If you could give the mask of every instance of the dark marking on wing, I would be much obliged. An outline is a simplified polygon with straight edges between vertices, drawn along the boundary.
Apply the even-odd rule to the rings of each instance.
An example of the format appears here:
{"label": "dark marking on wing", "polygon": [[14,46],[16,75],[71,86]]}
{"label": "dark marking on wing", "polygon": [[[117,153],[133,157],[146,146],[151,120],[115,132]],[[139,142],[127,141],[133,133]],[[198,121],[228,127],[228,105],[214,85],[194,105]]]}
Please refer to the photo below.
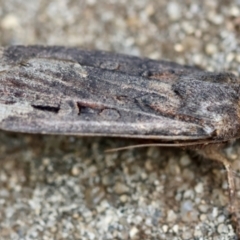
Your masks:
{"label": "dark marking on wing", "polygon": [[56,113],[58,113],[60,109],[60,107],[56,107],[46,106],[36,105],[32,105],[32,107],[38,110],[51,112]]}

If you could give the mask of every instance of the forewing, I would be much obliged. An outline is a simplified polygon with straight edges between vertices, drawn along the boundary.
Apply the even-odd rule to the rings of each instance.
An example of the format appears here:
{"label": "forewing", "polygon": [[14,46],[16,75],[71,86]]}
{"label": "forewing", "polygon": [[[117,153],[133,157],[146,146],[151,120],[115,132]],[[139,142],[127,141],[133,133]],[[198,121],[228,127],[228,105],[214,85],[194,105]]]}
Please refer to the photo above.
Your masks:
{"label": "forewing", "polygon": [[[166,71],[167,62],[150,61],[155,74],[150,76],[140,68],[143,62],[147,63],[147,59],[133,58],[115,54],[112,60],[109,54],[105,54],[105,61],[101,52],[94,52],[102,55],[96,62],[92,56],[87,58],[86,52],[76,54],[64,48],[60,51],[55,51],[51,48],[37,52],[37,47],[29,50],[27,55],[16,49],[15,58],[12,50],[3,50],[0,64],[0,128],[4,130],[35,133],[112,136],[142,138],[151,138],[165,140],[184,140],[205,139],[209,138],[214,134],[214,130],[207,121],[203,122],[193,117],[187,120],[185,118],[179,119],[178,110],[181,106],[181,99],[173,90],[172,86],[174,81],[189,71],[187,67],[181,69],[179,64],[176,68],[178,73]],[[131,62],[134,70],[130,71]],[[126,58],[126,62],[122,61]]]}

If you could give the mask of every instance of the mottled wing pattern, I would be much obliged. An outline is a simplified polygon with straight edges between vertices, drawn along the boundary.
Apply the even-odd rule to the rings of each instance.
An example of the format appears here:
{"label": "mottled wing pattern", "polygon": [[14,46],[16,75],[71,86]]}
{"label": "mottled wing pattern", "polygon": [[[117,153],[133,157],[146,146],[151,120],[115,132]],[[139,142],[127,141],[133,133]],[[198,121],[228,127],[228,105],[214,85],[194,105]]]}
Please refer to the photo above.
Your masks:
{"label": "mottled wing pattern", "polygon": [[[73,48],[55,47],[44,47],[36,46],[28,47],[16,46],[2,49],[0,59],[0,128],[4,130],[34,133],[111,136],[160,139],[165,141],[182,140],[207,139],[213,138],[218,128],[214,120],[222,121],[222,113],[210,108],[215,106],[212,102],[219,101],[229,107],[235,98],[236,92],[234,88],[226,84],[200,80],[197,78],[204,78],[204,72],[194,68],[186,67],[173,63],[128,56],[97,51],[84,51]],[[204,90],[213,91],[205,97]],[[228,94],[230,90],[230,100]],[[228,99],[227,103],[224,98]]]}

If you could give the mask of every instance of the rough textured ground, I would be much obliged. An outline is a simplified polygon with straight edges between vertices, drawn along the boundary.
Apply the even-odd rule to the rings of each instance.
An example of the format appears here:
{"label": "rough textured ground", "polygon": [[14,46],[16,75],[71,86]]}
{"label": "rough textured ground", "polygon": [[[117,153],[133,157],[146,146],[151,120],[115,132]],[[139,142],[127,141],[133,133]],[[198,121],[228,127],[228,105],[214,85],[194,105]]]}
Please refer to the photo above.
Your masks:
{"label": "rough textured ground", "polygon": [[[0,132],[0,239],[143,239],[235,239],[228,212],[228,194],[225,170],[219,164],[202,159],[195,155],[176,149],[151,148],[130,150],[108,154],[104,153],[105,149],[133,144],[137,142],[122,139],[43,136],[16,134]],[[39,44],[77,46],[89,49],[99,49],[150,57],[156,59],[168,59],[181,63],[199,66],[207,70],[222,71],[227,70],[239,74],[240,70],[240,1],[195,0],[191,1],[145,0],[137,1],[120,0],[103,1],[89,0],[85,1],[67,0],[60,1],[34,0],[0,0],[0,44],[4,46],[14,44]],[[239,170],[240,147],[237,143],[227,149],[228,156],[233,160],[236,173],[236,180],[239,184]]]}

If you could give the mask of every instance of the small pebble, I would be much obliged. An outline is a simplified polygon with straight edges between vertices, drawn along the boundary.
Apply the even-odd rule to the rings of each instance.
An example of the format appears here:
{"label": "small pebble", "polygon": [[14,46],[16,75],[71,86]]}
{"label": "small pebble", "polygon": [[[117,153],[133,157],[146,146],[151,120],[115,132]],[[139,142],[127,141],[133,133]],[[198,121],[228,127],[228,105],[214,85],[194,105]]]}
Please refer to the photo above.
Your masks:
{"label": "small pebble", "polygon": [[18,16],[16,16],[12,14],[10,14],[6,15],[2,20],[1,23],[1,27],[8,30],[15,29],[19,26],[19,21],[17,17]]}
{"label": "small pebble", "polygon": [[122,203],[126,203],[128,200],[128,196],[126,195],[122,195],[120,196],[120,200]]}
{"label": "small pebble", "polygon": [[170,222],[174,222],[177,218],[177,216],[173,210],[169,210],[167,216],[167,221]]}
{"label": "small pebble", "polygon": [[168,231],[168,226],[167,225],[163,225],[162,230],[163,228],[163,232],[167,233]]}
{"label": "small pebble", "polygon": [[174,225],[172,229],[174,233],[178,233],[179,229],[179,226],[178,225]]}
{"label": "small pebble", "polygon": [[114,189],[115,193],[120,194],[127,193],[129,190],[128,186],[122,183],[118,182],[117,182],[114,187]]}
{"label": "small pebble", "polygon": [[185,49],[184,48],[182,44],[175,44],[174,46],[174,50],[177,52],[181,52]]}
{"label": "small pebble", "polygon": [[207,215],[205,214],[201,214],[200,216],[200,220],[203,222],[205,222],[207,219]]}
{"label": "small pebble", "polygon": [[217,229],[218,233],[220,234],[224,233],[228,233],[228,229],[226,225],[222,223],[220,224],[219,225]]}
{"label": "small pebble", "polygon": [[234,17],[236,17],[240,15],[240,10],[238,6],[233,6],[229,8],[229,14]]}
{"label": "small pebble", "polygon": [[196,188],[194,188],[196,192],[200,194],[201,193],[203,192],[203,183],[199,183],[194,187]]}
{"label": "small pebble", "polygon": [[136,227],[132,227],[129,233],[131,239],[135,238],[135,237],[139,231]]}
{"label": "small pebble", "polygon": [[218,50],[216,44],[210,43],[208,43],[205,48],[205,50],[208,55],[212,55],[215,54]]}
{"label": "small pebble", "polygon": [[230,63],[231,62],[234,60],[235,56],[235,54],[233,53],[228,53],[226,57],[226,61]]}
{"label": "small pebble", "polygon": [[189,199],[187,198],[192,199],[193,199],[195,194],[194,191],[189,189],[190,190],[186,190],[184,193],[183,197],[186,199]]}
{"label": "small pebble", "polygon": [[218,210],[215,206],[212,211],[212,217],[215,219],[218,215]]}
{"label": "small pebble", "polygon": [[191,162],[191,161],[188,155],[183,155],[180,159],[180,164],[184,167],[188,166]]}
{"label": "small pebble", "polygon": [[198,209],[203,213],[207,213],[209,209],[209,206],[207,205],[202,204],[198,206]]}
{"label": "small pebble", "polygon": [[73,166],[73,168],[71,170],[72,175],[74,176],[78,176],[80,172],[78,167],[77,166]]}
{"label": "small pebble", "polygon": [[169,18],[173,21],[179,20],[182,16],[181,7],[177,2],[169,2],[167,6],[167,11]]}
{"label": "small pebble", "polygon": [[221,216],[218,216],[217,220],[220,224],[221,223],[225,222],[226,219],[224,215],[219,215]]}

